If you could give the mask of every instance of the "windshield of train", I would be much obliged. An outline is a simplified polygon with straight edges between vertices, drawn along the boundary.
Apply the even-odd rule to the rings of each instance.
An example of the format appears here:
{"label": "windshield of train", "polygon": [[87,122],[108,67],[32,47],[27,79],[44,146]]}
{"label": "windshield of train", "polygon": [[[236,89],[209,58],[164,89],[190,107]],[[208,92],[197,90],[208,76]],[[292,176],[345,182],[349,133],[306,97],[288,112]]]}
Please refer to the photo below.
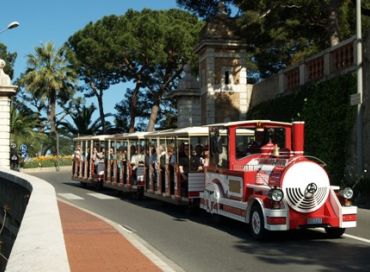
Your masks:
{"label": "windshield of train", "polygon": [[285,128],[245,128],[241,127],[236,129],[235,145],[236,149],[236,158],[239,159],[252,154],[261,153],[261,147],[269,143],[276,144],[281,148],[285,146]]}

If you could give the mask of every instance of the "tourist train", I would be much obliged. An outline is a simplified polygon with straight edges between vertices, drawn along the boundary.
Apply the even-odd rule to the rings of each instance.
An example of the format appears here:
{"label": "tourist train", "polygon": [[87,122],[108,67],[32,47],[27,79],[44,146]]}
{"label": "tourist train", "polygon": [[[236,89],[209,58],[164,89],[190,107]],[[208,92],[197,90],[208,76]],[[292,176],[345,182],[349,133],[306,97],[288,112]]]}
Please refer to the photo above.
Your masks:
{"label": "tourist train", "polygon": [[339,237],[344,233],[346,228],[356,227],[357,215],[357,207],[352,205],[353,192],[351,188],[342,188],[330,184],[324,161],[304,154],[304,122],[294,122],[290,123],[265,120],[241,121],[151,132],[139,132],[123,134],[78,137],[74,139],[76,149],[73,161],[72,178],[84,185],[91,183],[98,187],[106,187],[180,205],[186,205],[198,207],[213,215],[220,215],[250,224],[251,236],[256,239],[264,239],[273,231],[284,231],[308,228],[324,228],[330,237]]}

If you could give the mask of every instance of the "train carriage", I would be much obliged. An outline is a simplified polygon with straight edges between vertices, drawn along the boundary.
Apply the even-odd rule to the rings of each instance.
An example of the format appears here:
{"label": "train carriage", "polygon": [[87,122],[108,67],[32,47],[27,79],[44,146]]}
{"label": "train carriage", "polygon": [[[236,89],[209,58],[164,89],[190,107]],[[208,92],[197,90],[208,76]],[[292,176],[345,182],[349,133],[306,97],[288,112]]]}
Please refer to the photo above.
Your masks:
{"label": "train carriage", "polygon": [[188,205],[193,203],[195,199],[199,199],[199,194],[204,190],[204,169],[201,160],[204,159],[204,154],[208,145],[208,127],[190,127],[179,129],[161,131],[147,134],[145,137],[152,148],[153,153],[151,157],[156,159],[151,160],[148,181],[148,187],[145,188],[144,195],[148,197],[154,198],[169,202]]}
{"label": "train carriage", "polygon": [[[75,138],[74,141],[76,149],[73,160],[72,179],[79,181],[83,185],[89,184],[93,184],[97,186],[100,186],[104,178],[105,172],[105,163],[103,159],[106,147],[106,139],[112,136],[110,135],[99,135],[97,136],[83,136]],[[97,158],[97,153],[100,153],[101,158]]]}
{"label": "train carriage", "polygon": [[107,157],[106,175],[103,184],[105,187],[127,192],[143,193],[142,192],[144,186],[145,170],[145,155],[146,145],[144,135],[145,137],[146,132],[134,132],[136,133],[118,134],[106,138],[106,143],[109,147],[109,151]]}

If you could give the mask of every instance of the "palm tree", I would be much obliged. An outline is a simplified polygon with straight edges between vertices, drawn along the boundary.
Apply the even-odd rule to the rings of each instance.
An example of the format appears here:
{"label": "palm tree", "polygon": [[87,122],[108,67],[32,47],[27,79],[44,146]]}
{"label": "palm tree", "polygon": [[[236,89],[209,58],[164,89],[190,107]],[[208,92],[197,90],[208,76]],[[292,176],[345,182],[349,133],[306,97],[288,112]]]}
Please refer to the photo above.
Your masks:
{"label": "palm tree", "polygon": [[50,134],[53,135],[56,143],[56,148],[54,154],[59,155],[59,137],[57,128],[56,111],[57,101],[63,103],[69,100],[70,97],[74,91],[73,86],[76,79],[74,71],[69,67],[65,57],[63,49],[56,50],[51,42],[50,42],[35,48],[34,54],[29,54],[27,57],[27,69],[24,75],[21,76],[20,82],[33,97],[44,102],[47,117],[50,128]]}
{"label": "palm tree", "polygon": [[[96,108],[93,104],[88,107],[84,105],[78,104],[74,105],[69,114],[72,122],[68,121],[60,123],[66,130],[75,136],[80,135],[90,135],[95,134],[102,129],[102,124],[99,118],[92,122],[93,115],[96,109]],[[105,114],[106,118],[112,114]]]}
{"label": "palm tree", "polygon": [[29,148],[29,153],[33,154],[40,151],[40,147],[45,140],[46,142],[47,136],[38,129],[42,126],[42,118],[40,118],[39,114],[31,111],[31,110],[23,108],[19,109],[12,102],[10,110],[10,139],[12,143],[16,144],[18,147],[22,144],[26,144]]}

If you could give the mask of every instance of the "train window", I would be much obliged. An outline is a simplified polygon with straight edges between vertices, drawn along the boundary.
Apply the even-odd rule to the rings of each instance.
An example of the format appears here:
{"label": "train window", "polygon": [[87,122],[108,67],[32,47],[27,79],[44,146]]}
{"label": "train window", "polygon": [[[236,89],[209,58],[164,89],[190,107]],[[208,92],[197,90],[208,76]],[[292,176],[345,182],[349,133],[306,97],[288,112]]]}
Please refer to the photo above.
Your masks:
{"label": "train window", "polygon": [[273,140],[272,138],[273,143],[278,145],[281,148],[285,147],[286,139],[285,140],[286,136],[285,129],[283,128],[275,128],[274,131],[273,136]]}
{"label": "train window", "polygon": [[236,131],[236,139],[235,143],[236,151],[236,158],[239,159],[245,157],[245,156],[253,153],[257,153],[257,149],[253,149],[253,145],[257,143],[256,140],[256,136],[255,138],[256,133],[254,129],[246,128],[237,128]]}
{"label": "train window", "polygon": [[228,133],[227,129],[211,128],[210,131],[210,163],[215,166],[224,168],[228,167],[228,160],[229,156],[228,151]]}
{"label": "train window", "polygon": [[236,133],[235,141],[236,153],[236,158],[240,159],[251,154],[260,153],[261,147],[270,142],[277,145],[281,148],[285,147],[285,128],[237,128]]}

